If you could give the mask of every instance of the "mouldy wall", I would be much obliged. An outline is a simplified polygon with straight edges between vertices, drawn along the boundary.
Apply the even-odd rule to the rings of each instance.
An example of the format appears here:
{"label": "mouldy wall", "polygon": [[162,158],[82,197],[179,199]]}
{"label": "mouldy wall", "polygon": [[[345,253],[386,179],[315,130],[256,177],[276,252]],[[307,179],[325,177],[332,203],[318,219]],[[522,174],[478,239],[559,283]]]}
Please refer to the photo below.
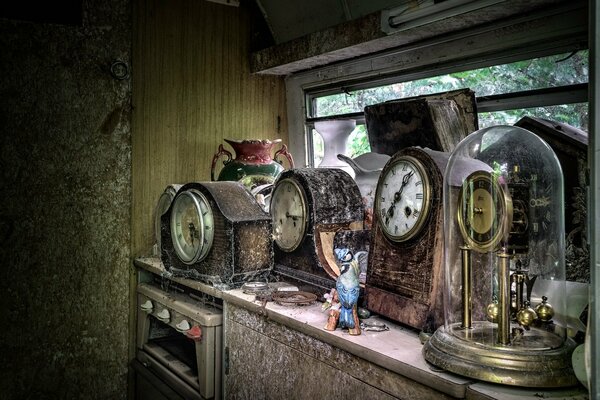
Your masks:
{"label": "mouldy wall", "polygon": [[0,336],[0,397],[4,399],[125,399],[127,392],[128,328],[131,179],[130,80],[115,80],[109,72],[111,61],[118,58],[130,63],[131,41],[131,8],[128,0],[83,1],[82,24],[63,25],[0,20],[0,133],[0,184],[2,192],[0,199],[0,314],[3,320]]}

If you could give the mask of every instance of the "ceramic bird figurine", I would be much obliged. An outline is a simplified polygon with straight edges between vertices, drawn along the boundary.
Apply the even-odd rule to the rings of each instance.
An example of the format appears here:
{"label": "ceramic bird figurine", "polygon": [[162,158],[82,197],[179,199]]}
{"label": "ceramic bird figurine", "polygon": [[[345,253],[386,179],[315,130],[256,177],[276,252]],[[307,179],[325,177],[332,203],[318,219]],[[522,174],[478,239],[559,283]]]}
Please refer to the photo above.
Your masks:
{"label": "ceramic bird figurine", "polygon": [[341,264],[340,269],[340,276],[337,278],[336,287],[341,305],[340,315],[338,324],[340,328],[347,328],[352,329],[357,328],[353,312],[358,300],[360,290],[359,283],[359,267],[358,260],[354,258],[352,252],[345,248],[334,250],[337,258]]}

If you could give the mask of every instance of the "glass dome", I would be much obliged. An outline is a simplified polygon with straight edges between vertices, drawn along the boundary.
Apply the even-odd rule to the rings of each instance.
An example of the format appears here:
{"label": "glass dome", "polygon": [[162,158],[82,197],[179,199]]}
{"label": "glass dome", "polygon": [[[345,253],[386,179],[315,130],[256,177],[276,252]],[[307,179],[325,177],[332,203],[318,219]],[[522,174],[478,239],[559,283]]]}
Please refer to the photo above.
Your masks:
{"label": "glass dome", "polygon": [[494,126],[474,132],[459,143],[449,159],[444,178],[444,228],[445,244],[444,267],[444,323],[426,344],[422,352],[427,360],[447,370],[471,377],[493,382],[520,386],[543,387],[569,386],[577,382],[571,367],[570,356],[575,344],[567,335],[566,315],[565,244],[563,192],[563,177],[559,161],[551,148],[536,135],[522,128],[511,126]]}

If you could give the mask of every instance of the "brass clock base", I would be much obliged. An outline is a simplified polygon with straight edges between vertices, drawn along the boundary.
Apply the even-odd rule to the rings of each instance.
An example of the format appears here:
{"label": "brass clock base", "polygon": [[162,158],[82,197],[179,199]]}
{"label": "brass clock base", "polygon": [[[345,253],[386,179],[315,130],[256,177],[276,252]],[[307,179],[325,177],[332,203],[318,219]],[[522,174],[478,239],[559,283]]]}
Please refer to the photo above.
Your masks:
{"label": "brass clock base", "polygon": [[571,364],[571,355],[576,345],[569,337],[565,343],[553,334],[539,329],[532,329],[509,345],[486,345],[482,343],[495,343],[496,331],[495,324],[484,322],[473,322],[473,329],[464,329],[458,324],[439,328],[423,347],[424,358],[431,363],[448,371],[469,377],[495,383],[528,387],[563,387],[575,385],[578,383]]}

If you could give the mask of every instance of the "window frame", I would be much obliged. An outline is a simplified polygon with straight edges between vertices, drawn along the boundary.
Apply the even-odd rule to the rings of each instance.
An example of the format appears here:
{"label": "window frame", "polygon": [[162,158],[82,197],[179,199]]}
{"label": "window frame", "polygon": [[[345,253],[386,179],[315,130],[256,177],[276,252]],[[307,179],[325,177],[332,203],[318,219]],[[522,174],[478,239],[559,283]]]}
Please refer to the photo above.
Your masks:
{"label": "window frame", "polygon": [[[577,13],[576,5],[566,5],[558,9],[542,11],[536,14],[501,21],[408,45],[403,47],[294,74],[286,77],[286,90],[288,117],[289,147],[298,167],[312,166],[312,127],[315,121],[332,117],[315,118],[309,113],[312,108],[311,103],[316,97],[376,86],[419,79],[535,58],[588,49],[588,38],[587,23],[582,24],[579,18],[569,18],[570,13]],[[553,103],[562,98],[571,103],[588,101],[588,84],[580,84],[566,87],[542,89],[505,95],[487,96],[478,106],[478,111],[492,111],[500,106],[505,108],[507,102],[519,101],[523,104],[533,104],[549,97]],[[361,112],[338,116],[334,118],[356,118],[360,124],[365,122]],[[503,35],[503,40],[496,39]]]}

